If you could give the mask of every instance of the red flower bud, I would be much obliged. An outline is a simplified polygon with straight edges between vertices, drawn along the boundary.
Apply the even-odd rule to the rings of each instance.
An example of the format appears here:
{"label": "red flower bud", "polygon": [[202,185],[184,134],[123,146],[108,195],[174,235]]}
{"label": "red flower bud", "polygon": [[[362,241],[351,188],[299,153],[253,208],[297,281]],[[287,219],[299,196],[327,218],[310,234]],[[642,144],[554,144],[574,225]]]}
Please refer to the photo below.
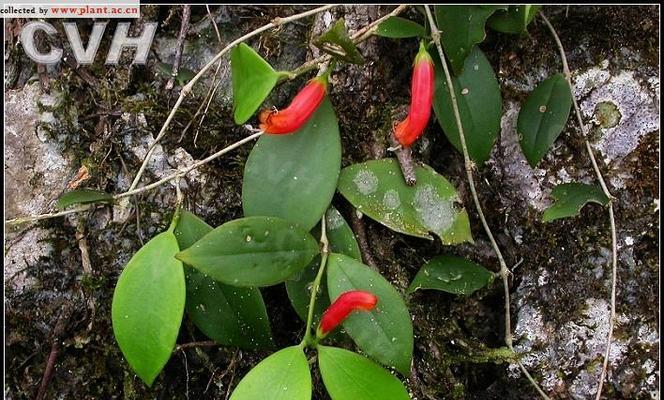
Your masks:
{"label": "red flower bud", "polygon": [[317,329],[317,338],[325,337],[329,332],[333,330],[346,319],[351,312],[358,310],[370,311],[375,307],[378,301],[377,297],[372,293],[364,291],[349,291],[341,294],[327,309],[324,313]]}
{"label": "red flower bud", "polygon": [[413,74],[411,84],[411,101],[409,113],[405,120],[397,124],[394,129],[394,133],[396,138],[402,146],[409,147],[421,136],[428,123],[431,112],[434,89],[434,68],[433,61],[422,41],[418,54],[415,57]]}
{"label": "red flower bud", "polygon": [[260,125],[260,129],[269,134],[286,134],[293,133],[304,125],[314,113],[325,98],[327,87],[327,74],[310,80],[307,84],[293,99],[291,103],[287,108],[280,111],[272,110],[263,110],[259,115]]}

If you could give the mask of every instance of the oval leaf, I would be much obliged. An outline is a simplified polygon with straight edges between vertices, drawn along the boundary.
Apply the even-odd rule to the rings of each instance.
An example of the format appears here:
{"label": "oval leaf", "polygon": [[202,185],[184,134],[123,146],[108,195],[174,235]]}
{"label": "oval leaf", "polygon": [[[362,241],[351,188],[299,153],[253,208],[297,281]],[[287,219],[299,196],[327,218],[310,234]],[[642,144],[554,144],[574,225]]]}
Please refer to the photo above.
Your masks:
{"label": "oval leaf", "polygon": [[472,240],[467,212],[462,207],[459,211],[455,205],[459,199],[454,187],[443,177],[427,166],[416,166],[417,186],[408,186],[402,177],[400,167],[395,159],[382,159],[352,165],[343,169],[339,179],[339,190],[347,200],[363,213],[395,231],[418,237],[432,239],[428,232],[434,232],[444,244],[454,244]]}
{"label": "oval leaf", "polygon": [[342,293],[351,290],[364,290],[374,293],[378,298],[378,303],[372,311],[352,313],[343,323],[344,328],[361,350],[374,359],[384,364],[395,368],[404,375],[409,375],[413,349],[413,328],[408,310],[401,296],[389,282],[378,273],[362,263],[344,255],[334,253],[329,255],[327,276],[330,301],[334,301]]}
{"label": "oval leaf", "polygon": [[256,365],[240,382],[231,396],[229,400],[310,400],[312,392],[311,376],[308,363],[304,353],[299,346],[291,346],[283,349],[273,354]]}
{"label": "oval leaf", "polygon": [[170,230],[156,236],[143,246],[129,261],[119,278],[115,288],[112,303],[112,324],[115,337],[123,354],[131,367],[146,384],[150,386],[169,359],[175,346],[185,306],[185,280],[182,263],[173,257],[179,250],[176,238]]}
{"label": "oval leaf", "polygon": [[320,35],[314,42],[315,45],[324,52],[349,63],[358,64],[363,64],[364,61],[362,56],[349,36],[346,28],[344,19],[341,18],[327,31]]}
{"label": "oval leaf", "polygon": [[499,32],[517,34],[524,32],[527,26],[534,18],[541,6],[537,5],[521,5],[509,6],[508,10],[502,10],[497,12],[488,20],[487,25],[492,29]]}
{"label": "oval leaf", "polygon": [[407,291],[411,293],[419,289],[434,289],[461,295],[468,295],[479,289],[488,285],[494,280],[494,274],[482,266],[462,258],[451,256],[438,256],[427,263],[420,269]]}
{"label": "oval leaf", "polygon": [[250,217],[231,221],[222,225],[211,231],[189,248],[176,254],[176,258],[218,281],[229,285],[245,287],[258,286],[269,286],[282,282],[295,273],[303,269],[318,252],[318,244],[309,233],[282,219],[266,217]]}
{"label": "oval leaf", "polygon": [[454,5],[440,5],[435,7],[435,11],[438,28],[444,33],[441,37],[442,43],[455,75],[460,75],[463,70],[465,60],[472,50],[475,45],[481,42],[485,39],[485,24],[490,15],[502,7],[498,6]]}
{"label": "oval leaf", "polygon": [[235,123],[239,125],[244,123],[249,120],[273,89],[277,82],[279,75],[268,63],[249,46],[244,43],[241,43],[231,50],[231,65],[233,96],[234,117]]}
{"label": "oval leaf", "polygon": [[[196,326],[208,337],[223,345],[236,346],[247,349],[269,347],[273,345],[269,320],[261,293],[257,288],[242,288],[226,285],[217,281],[185,264],[185,274],[187,291],[186,308],[187,312]],[[214,229],[190,212],[183,210],[174,232],[181,249],[186,249]]]}
{"label": "oval leaf", "polygon": [[[343,217],[332,205],[326,212],[327,237],[329,242],[330,251],[347,255],[361,261],[361,255],[359,246],[351,229]],[[306,322],[307,318],[312,286],[320,266],[320,257],[316,257],[306,268],[285,282],[288,296],[293,307],[301,319]],[[315,305],[314,316],[312,324],[315,328],[323,312],[330,304],[327,288],[327,284],[326,279],[322,279],[320,284],[318,297]],[[320,229],[316,227],[313,234],[315,238],[320,236]]]}
{"label": "oval leaf", "polygon": [[341,145],[337,120],[331,104],[327,98],[303,128],[291,135],[263,135],[252,150],[245,165],[242,192],[243,209],[246,216],[275,216],[298,224],[305,230],[311,230],[322,217],[334,194],[341,164]]}
{"label": "oval leaf", "polygon": [[547,222],[557,219],[575,216],[579,214],[581,209],[589,202],[593,202],[603,205],[607,205],[609,201],[608,198],[599,186],[579,183],[558,184],[551,193],[555,200],[554,204],[544,211],[542,221]]}
{"label": "oval leaf", "polygon": [[379,24],[374,33],[375,35],[384,37],[393,38],[425,37],[426,33],[424,26],[405,18],[395,16],[391,16],[381,23]]}
{"label": "oval leaf", "polygon": [[372,361],[354,352],[339,348],[319,345],[317,349],[319,366],[324,384],[332,400],[406,400],[410,399],[409,395],[402,382],[388,371]]}
{"label": "oval leaf", "polygon": [[[468,152],[471,159],[480,166],[488,159],[500,129],[502,102],[500,89],[491,65],[478,47],[474,47],[470,54],[464,62],[463,73],[453,79],[453,83]],[[458,151],[462,152],[461,142],[445,77],[440,62],[436,60],[434,104],[434,110],[439,123],[448,139]]]}
{"label": "oval leaf", "polygon": [[63,194],[57,201],[57,206],[59,209],[63,209],[71,205],[101,202],[113,202],[113,195],[100,191],[88,189],[80,189],[78,190],[74,190]]}
{"label": "oval leaf", "polygon": [[540,83],[530,94],[520,110],[517,122],[517,129],[521,147],[530,165],[534,168],[541,160],[563,130],[568,119],[572,102],[570,87],[563,74],[558,73]]}

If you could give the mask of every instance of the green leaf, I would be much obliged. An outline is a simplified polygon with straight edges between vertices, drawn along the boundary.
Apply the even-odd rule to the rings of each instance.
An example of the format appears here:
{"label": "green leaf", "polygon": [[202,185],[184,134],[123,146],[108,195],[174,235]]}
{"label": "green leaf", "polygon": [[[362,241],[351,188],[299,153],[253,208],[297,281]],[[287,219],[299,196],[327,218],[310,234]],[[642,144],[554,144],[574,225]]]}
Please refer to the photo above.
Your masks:
{"label": "green leaf", "polygon": [[64,209],[69,206],[76,204],[83,204],[101,202],[113,202],[113,195],[100,191],[88,189],[80,189],[64,193],[57,201],[57,207],[60,209]]}
{"label": "green leaf", "polygon": [[243,209],[246,216],[274,216],[299,224],[304,230],[310,230],[318,223],[331,201],[334,194],[341,164],[341,145],[337,120],[330,101],[326,99],[303,128],[293,134],[285,135],[263,135],[252,150],[245,165],[242,192]]}
{"label": "green leaf", "polygon": [[588,203],[592,202],[600,204],[604,206],[608,204],[609,200],[600,187],[596,185],[591,185],[579,183],[558,184],[551,193],[555,200],[554,204],[544,211],[542,221],[547,222],[557,219],[575,216],[579,214],[581,209]]}
{"label": "green leaf", "polygon": [[443,291],[454,294],[464,295],[468,295],[479,289],[488,285],[494,280],[494,274],[482,266],[462,258],[451,256],[437,256],[422,267],[417,274],[407,291],[411,293],[419,289],[434,289]]}
{"label": "green leaf", "polygon": [[[265,348],[273,345],[269,321],[261,293],[258,288],[242,288],[226,285],[217,281],[185,264],[185,274],[187,290],[186,310],[196,326],[210,338],[223,345],[236,346],[247,349]],[[214,229],[190,212],[183,210],[174,232],[181,249],[186,249]]]}
{"label": "green leaf", "polygon": [[515,5],[509,6],[508,10],[502,10],[497,12],[488,20],[487,25],[493,30],[505,33],[519,34],[524,32],[527,26],[534,18],[537,12],[542,7],[538,5]]}
{"label": "green leaf", "polygon": [[[347,255],[361,261],[361,255],[360,250],[352,230],[343,217],[334,207],[330,206],[326,213],[327,236],[329,243],[330,251]],[[301,319],[306,322],[307,319],[312,285],[320,266],[320,257],[317,256],[306,268],[285,282],[288,296],[293,307]],[[315,305],[314,316],[312,325],[316,327],[323,312],[330,304],[327,288],[327,282],[324,278],[320,284],[318,297]],[[320,237],[320,228],[316,227],[313,232],[313,237]]]}
{"label": "green leaf", "polygon": [[393,38],[425,37],[426,33],[424,26],[405,18],[394,16],[392,16],[387,19],[378,25],[374,33],[375,35],[384,37]]}
{"label": "green leaf", "polygon": [[241,43],[231,50],[231,64],[233,95],[234,119],[235,123],[239,125],[244,123],[249,120],[270,93],[276,84],[280,74],[274,70],[267,61],[266,61],[250,47],[244,43]]}
{"label": "green leaf", "polygon": [[[178,71],[178,75],[176,76],[176,80],[180,85],[185,84],[191,80],[196,74],[195,72],[186,68],[180,67]],[[173,69],[172,65],[165,63],[161,62],[157,64],[158,71],[170,78],[172,75],[172,69]]]}
{"label": "green leaf", "polygon": [[214,229],[189,248],[176,254],[176,258],[208,275],[213,279],[226,284],[243,287],[268,286],[282,282],[295,273],[303,269],[318,252],[318,244],[310,234],[293,224],[278,218],[264,217],[250,217],[230,221]]}
{"label": "green leaf", "polygon": [[317,349],[319,366],[325,386],[332,400],[408,400],[410,397],[402,382],[388,371],[372,361],[354,352],[339,348],[319,345]]}
{"label": "green leaf", "polygon": [[565,127],[569,115],[572,102],[570,87],[563,74],[558,73],[540,83],[530,94],[520,110],[517,122],[517,129],[521,147],[530,165],[534,168],[541,160]]}
{"label": "green leaf", "polygon": [[343,323],[345,330],[363,352],[381,363],[395,368],[404,375],[409,375],[413,349],[413,330],[409,312],[401,296],[391,284],[378,273],[362,263],[347,256],[333,253],[328,257],[328,288],[330,301],[334,301],[338,296],[347,291],[354,290],[364,290],[374,293],[379,300],[373,311],[352,313]]}
{"label": "green leaf", "polygon": [[416,166],[417,186],[410,186],[406,184],[397,161],[393,159],[382,159],[349,166],[343,169],[340,176],[338,189],[344,197],[360,211],[394,231],[422,238],[432,239],[428,232],[434,232],[444,244],[456,244],[472,240],[467,212],[463,208],[459,209],[455,204],[459,198],[453,186],[443,177],[427,166]]}
{"label": "green leaf", "polygon": [[156,236],[147,243],[133,256],[125,267],[116,284],[112,302],[112,320],[113,332],[121,350],[130,366],[147,385],[151,386],[154,380],[168,361],[175,346],[185,306],[185,280],[182,263],[173,257],[178,250],[178,244],[174,232],[168,231]]}
{"label": "green leaf", "polygon": [[485,31],[485,25],[486,21],[496,10],[502,8],[500,6],[452,5],[440,5],[435,7],[435,13],[438,26],[442,33],[441,37],[445,52],[449,60],[455,75],[460,75],[463,69],[465,60],[471,52],[474,46],[484,40],[486,36]]}
{"label": "green leaf", "polygon": [[230,400],[310,400],[312,393],[311,376],[307,359],[300,346],[291,346],[278,351],[262,361],[246,374],[231,395]]}
{"label": "green leaf", "polygon": [[336,208],[330,206],[326,212],[326,224],[327,236],[329,243],[331,252],[340,253],[354,258],[360,262],[362,259],[360,249],[357,241],[351,228],[343,217]]}
{"label": "green leaf", "polygon": [[348,63],[359,64],[363,64],[364,61],[362,56],[349,36],[345,24],[344,19],[340,18],[330,29],[322,34],[313,41],[314,45],[324,52],[329,54]]}
{"label": "green leaf", "polygon": [[[502,106],[501,91],[490,63],[476,45],[465,61],[463,71],[458,77],[453,77],[453,83],[465,138],[470,158],[481,167],[488,159],[500,129]],[[436,58],[434,105],[434,110],[439,123],[448,139],[458,151],[462,153],[462,148],[451,99],[444,74],[438,59]]]}

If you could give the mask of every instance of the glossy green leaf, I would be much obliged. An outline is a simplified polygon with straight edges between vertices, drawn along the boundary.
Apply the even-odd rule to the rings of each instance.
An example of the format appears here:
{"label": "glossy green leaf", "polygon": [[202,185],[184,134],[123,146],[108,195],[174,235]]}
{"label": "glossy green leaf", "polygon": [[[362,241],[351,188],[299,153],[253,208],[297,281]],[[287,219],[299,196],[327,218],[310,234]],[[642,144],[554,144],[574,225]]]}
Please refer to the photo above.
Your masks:
{"label": "glossy green leaf", "polygon": [[267,61],[266,61],[250,47],[244,43],[241,43],[231,50],[231,65],[233,96],[234,118],[235,123],[239,125],[244,123],[249,120],[270,93],[276,84],[280,74],[274,70]]}
{"label": "glossy green leaf", "polygon": [[312,42],[324,52],[346,62],[356,64],[363,64],[364,61],[362,56],[349,36],[343,18],[341,18],[327,31],[322,34]]}
{"label": "glossy green leaf", "polygon": [[64,193],[57,201],[57,208],[62,209],[75,204],[83,204],[101,202],[113,202],[113,195],[100,191],[88,189],[78,189],[80,190],[75,190]]}
{"label": "glossy green leaf", "polygon": [[346,199],[360,211],[366,215],[395,231],[422,238],[432,239],[428,232],[434,232],[444,244],[456,244],[472,240],[467,212],[454,204],[460,200],[453,186],[443,177],[427,166],[416,166],[417,185],[411,187],[406,184],[397,161],[393,159],[382,159],[349,166],[343,169],[340,176],[338,189]]}
{"label": "glossy green leaf", "polygon": [[319,345],[317,349],[319,366],[324,384],[332,400],[406,400],[410,399],[409,395],[402,382],[388,371],[372,361],[354,352],[339,348]]}
{"label": "glossy green leaf", "polygon": [[[327,236],[329,243],[330,251],[347,255],[361,261],[361,255],[359,246],[351,229],[343,217],[334,207],[330,206],[326,213]],[[315,257],[313,261],[303,270],[285,282],[288,295],[292,305],[300,318],[306,323],[312,286],[320,266],[320,257]],[[314,315],[312,325],[316,326],[323,312],[330,304],[327,288],[327,280],[322,278],[319,290],[319,295],[315,304]],[[320,237],[320,228],[318,227],[313,230],[314,237]]]}
{"label": "glossy green leaf", "polygon": [[530,94],[520,110],[517,123],[517,130],[522,150],[530,165],[534,167],[539,163],[565,127],[569,115],[572,102],[570,87],[563,74],[558,73],[541,82]]}
{"label": "glossy green leaf", "polygon": [[455,75],[460,75],[463,70],[465,60],[472,51],[474,46],[485,39],[485,24],[490,15],[502,7],[498,6],[456,5],[439,5],[435,7],[435,11],[438,27],[442,33],[441,38],[442,43],[445,49],[445,53],[451,65]]}
{"label": "glossy green leaf", "polygon": [[[269,321],[261,293],[257,288],[243,288],[226,285],[217,281],[185,264],[185,274],[187,289],[186,309],[194,324],[210,338],[223,345],[236,346],[247,349],[270,347],[273,345]],[[214,229],[190,212],[183,210],[174,232],[181,249],[186,249]]]}
{"label": "glossy green leaf", "polygon": [[497,12],[487,21],[487,25],[492,29],[499,32],[516,34],[523,33],[528,25],[534,18],[537,12],[542,7],[538,5],[522,5],[509,6],[508,10],[502,10]]}
{"label": "glossy green leaf", "polygon": [[592,202],[600,204],[604,206],[608,204],[609,200],[600,187],[596,185],[591,185],[579,183],[558,184],[551,193],[555,200],[554,204],[544,211],[542,221],[547,222],[557,219],[576,216],[587,203]]}
{"label": "glossy green leaf", "polygon": [[419,289],[434,289],[461,295],[468,295],[479,289],[488,285],[494,280],[494,274],[482,266],[462,258],[453,256],[437,256],[422,267],[417,274],[407,291],[411,293]]}
{"label": "glossy green leaf", "polygon": [[190,247],[177,254],[176,258],[218,281],[229,285],[242,287],[269,286],[282,282],[305,267],[318,252],[318,244],[310,234],[293,224],[278,218],[264,217],[250,217],[230,221],[214,229]]}
{"label": "glossy green leaf", "polygon": [[243,209],[246,216],[272,216],[281,218],[297,224],[305,230],[311,230],[322,217],[330,203],[334,194],[341,164],[341,145],[337,120],[330,101],[326,99],[304,127],[293,134],[285,135],[263,135],[252,150],[245,165],[242,192]]}
{"label": "glossy green leaf", "polygon": [[282,349],[263,360],[245,375],[231,395],[230,400],[310,400],[312,393],[311,376],[307,359],[300,346],[293,346]]}
{"label": "glossy green leaf", "polygon": [[115,337],[124,356],[131,367],[146,384],[150,386],[169,359],[175,346],[184,311],[186,294],[183,264],[173,257],[178,251],[178,243],[173,232],[167,231],[156,236],[143,246],[130,260],[121,274],[116,285],[112,302],[112,324]]}
{"label": "glossy green leaf", "polygon": [[327,273],[329,297],[332,302],[344,292],[352,290],[364,290],[374,293],[379,301],[373,311],[353,313],[344,321],[343,326],[348,334],[363,352],[381,363],[395,368],[404,375],[409,375],[413,349],[413,330],[410,315],[402,297],[390,283],[378,273],[369,267],[350,257],[341,254],[331,253],[328,259]]}
{"label": "glossy green leaf", "polygon": [[395,16],[391,16],[381,23],[379,24],[374,33],[375,35],[384,37],[393,38],[425,37],[426,33],[424,26],[405,18]]}
{"label": "glossy green leaf", "polygon": [[[491,65],[478,47],[474,47],[472,51],[465,61],[463,71],[459,76],[452,78],[466,143],[470,158],[481,167],[488,159],[499,132],[502,109],[502,102],[500,89]],[[438,59],[436,58],[434,105],[434,110],[439,123],[448,139],[458,151],[462,153],[462,148],[451,99],[447,86],[444,73]]]}

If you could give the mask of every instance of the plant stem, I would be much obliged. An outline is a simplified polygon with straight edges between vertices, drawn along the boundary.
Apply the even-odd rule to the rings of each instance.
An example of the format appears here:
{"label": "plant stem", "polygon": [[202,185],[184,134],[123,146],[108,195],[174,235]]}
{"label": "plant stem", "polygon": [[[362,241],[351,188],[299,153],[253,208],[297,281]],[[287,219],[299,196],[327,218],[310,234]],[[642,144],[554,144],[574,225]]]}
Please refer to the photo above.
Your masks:
{"label": "plant stem", "polygon": [[[264,131],[259,131],[218,151],[204,159],[194,163],[188,167],[150,184],[112,196],[115,200],[135,195],[160,186],[165,183],[177,178],[185,176],[188,173],[232,150],[262,135]],[[97,206],[97,204],[78,206],[70,210],[27,217],[22,217],[4,221],[9,225],[14,225],[22,223],[35,221],[62,216],[84,211]]]}
{"label": "plant stem", "polygon": [[564,48],[554,28],[541,10],[540,15],[550,31],[558,47],[563,66],[563,71],[569,86],[572,97],[576,118],[580,129],[583,136],[586,150],[590,159],[597,178],[604,193],[609,200],[609,218],[612,242],[612,282],[611,284],[609,328],[602,369],[600,375],[596,396],[596,400],[600,399],[605,378],[607,371],[616,313],[617,268],[617,239],[615,219],[613,204],[613,197],[608,188],[595,158],[593,150],[588,140],[588,133],[585,125],[576,99],[574,95],[573,85],[571,79],[571,74],[566,57]]}
{"label": "plant stem", "polygon": [[248,33],[233,41],[224,48],[212,59],[183,87],[177,100],[156,138],[154,143],[149,148],[144,160],[129,189],[131,191],[136,188],[145,169],[151,158],[156,146],[165,134],[172,120],[183,101],[186,96],[191,92],[193,87],[200,78],[220,59],[235,46],[248,39],[270,29],[275,28],[284,24],[304,18],[329,9],[336,5],[326,5],[284,18],[277,17],[271,22]]}
{"label": "plant stem", "polygon": [[[400,5],[394,9],[394,10],[364,27],[352,35],[350,37],[354,44],[358,44],[366,40],[374,34],[379,24],[389,18],[397,15],[403,12],[409,5]],[[326,54],[306,62],[292,71],[286,72],[283,76],[278,79],[283,80],[290,80],[294,79],[302,74],[317,68],[318,64],[331,60],[331,55]]]}
{"label": "plant stem", "polygon": [[[150,146],[142,164],[128,191],[114,197],[121,198],[134,195],[154,188],[179,176],[181,173],[174,174],[149,185],[136,189],[138,183],[157,144],[164,135],[181,103],[191,90],[194,84],[215,62],[220,60],[222,55],[235,45],[266,30],[331,8],[336,5],[328,5],[286,18],[277,18],[273,22],[247,34],[236,40],[220,51],[188,84],[183,87],[180,95],[156,138],[154,143]],[[6,224],[12,225],[59,217],[85,211],[97,206],[96,204],[81,206],[64,211],[17,218],[5,221]],[[375,31],[378,25],[388,18],[399,14],[406,9],[409,5],[400,5],[389,13],[361,29],[351,37],[356,44],[368,39]],[[284,72],[280,80],[291,80],[304,73],[318,67],[320,63],[328,61],[332,57],[325,55],[309,61],[292,71]],[[194,169],[203,164],[197,164]],[[241,144],[247,143],[244,139]]]}
{"label": "plant stem", "polygon": [[321,220],[321,235],[320,239],[321,249],[321,260],[318,272],[312,284],[306,327],[305,335],[300,344],[301,348],[311,345],[313,342],[313,337],[311,333],[312,329],[314,311],[316,299],[324,272],[329,254],[329,244],[326,233],[326,218],[324,214]]}
{"label": "plant stem", "polygon": [[[503,282],[505,302],[505,343],[510,350],[514,351],[512,342],[511,329],[510,301],[509,288],[509,271],[499,248],[484,215],[475,187],[472,168],[473,164],[469,156],[455,92],[452,80],[440,39],[440,34],[435,20],[428,5],[424,5],[430,25],[432,38],[437,48],[445,75],[448,89],[451,99],[456,123],[459,134],[464,160],[465,169],[473,200],[480,219],[486,233],[497,256],[500,265],[500,269],[499,273]],[[544,399],[549,399],[534,379],[525,368],[519,360],[517,362],[520,368],[530,382]]]}

